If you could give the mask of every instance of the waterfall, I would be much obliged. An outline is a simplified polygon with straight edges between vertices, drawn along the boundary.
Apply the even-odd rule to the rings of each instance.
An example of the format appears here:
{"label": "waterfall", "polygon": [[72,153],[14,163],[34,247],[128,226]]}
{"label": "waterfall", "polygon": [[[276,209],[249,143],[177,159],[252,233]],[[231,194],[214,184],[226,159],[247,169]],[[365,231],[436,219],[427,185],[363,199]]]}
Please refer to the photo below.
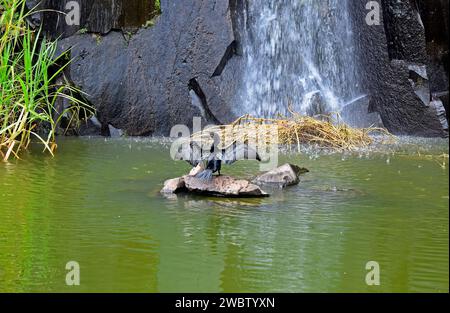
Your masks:
{"label": "waterfall", "polygon": [[245,60],[243,87],[239,96],[239,113],[249,113],[263,117],[269,117],[278,114],[287,114],[288,103],[298,112],[311,115],[339,110],[344,105],[360,95],[358,83],[358,71],[355,65],[352,25],[347,6],[347,0],[248,0],[244,20],[245,29],[242,37],[242,47]]}

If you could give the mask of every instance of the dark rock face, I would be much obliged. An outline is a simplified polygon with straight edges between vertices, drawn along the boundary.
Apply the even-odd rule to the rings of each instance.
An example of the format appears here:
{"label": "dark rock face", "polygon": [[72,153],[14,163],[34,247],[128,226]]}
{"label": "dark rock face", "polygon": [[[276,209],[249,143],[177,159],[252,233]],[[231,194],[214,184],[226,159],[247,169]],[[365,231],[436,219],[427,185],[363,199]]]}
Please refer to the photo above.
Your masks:
{"label": "dark rock face", "polygon": [[80,10],[80,25],[68,25],[65,21],[65,15],[57,12],[69,13],[74,7],[70,5],[71,0],[27,0],[27,5],[30,9],[38,4],[40,9],[52,9],[50,10],[42,10],[38,17],[44,21],[44,30],[54,37],[59,37],[64,38],[72,35],[81,30],[103,34],[106,34],[112,30],[135,30],[142,27],[158,13],[156,8],[154,0],[129,0],[125,1],[121,0],[77,0]]}
{"label": "dark rock face", "polygon": [[[428,70],[431,84],[430,88],[432,93],[437,93],[447,91],[447,99],[448,97],[449,73],[449,2],[445,0],[418,0],[417,2],[418,8],[425,31],[426,50],[428,58],[427,61]],[[447,115],[448,113],[448,99],[446,105]]]}
{"label": "dark rock face", "polygon": [[[378,112],[384,125],[393,133],[423,136],[448,136],[448,130],[442,120],[442,113],[445,109],[445,95],[448,95],[448,38],[448,3],[439,0],[433,1],[387,0],[378,1],[381,5],[382,12],[380,25],[368,25],[365,20],[368,11],[366,7],[367,1],[363,0],[350,1],[350,9],[355,23],[356,39],[359,51],[358,61],[362,70],[362,84],[370,99],[369,112]],[[447,32],[447,35],[438,36],[441,40],[437,43],[432,38],[440,31]],[[431,102],[433,97],[443,97],[441,103]],[[437,24],[441,25],[441,30],[438,30]],[[447,7],[446,11],[438,8]],[[441,48],[433,48],[436,44]]]}
{"label": "dark rock face", "polygon": [[[168,135],[173,125],[182,124],[192,128],[193,116],[201,116],[203,125],[230,122],[236,118],[231,109],[235,102],[235,95],[242,85],[240,35],[245,26],[242,17],[246,0],[161,0],[162,16],[155,17],[154,0],[79,0],[81,25],[66,25],[63,15],[53,12],[32,15],[33,23],[43,21],[44,29],[54,37],[61,36],[60,49],[70,51],[74,59],[68,74],[74,83],[88,94],[87,100],[96,107],[104,135],[111,127],[123,130],[126,135]],[[357,59],[362,73],[362,85],[369,102],[356,108],[367,115],[367,121],[381,123],[393,133],[423,136],[448,136],[448,0],[379,0],[382,9],[380,25],[369,26],[365,21],[367,0],[351,0],[348,5],[354,22],[355,40],[358,47]],[[43,0],[40,7],[63,11],[69,0]],[[142,26],[154,18],[154,25],[147,28]],[[34,6],[38,0],[27,0],[28,6]]]}
{"label": "dark rock face", "polygon": [[166,0],[161,3],[163,12],[152,27],[140,29],[129,38],[118,31],[110,31],[105,37],[94,34],[76,34],[60,41],[60,50],[71,50],[71,56],[75,60],[70,66],[70,76],[74,83],[88,94],[87,98],[97,109],[99,121],[122,130],[128,135],[168,134],[173,125],[182,124],[192,127],[193,116],[202,116],[203,125],[214,123],[227,123],[235,118],[231,113],[232,98],[237,87],[240,58],[236,54],[236,43],[232,21],[232,12],[228,1],[188,0],[184,1]]}
{"label": "dark rock face", "polygon": [[340,112],[340,115],[344,122],[353,127],[359,128],[380,127],[380,128],[384,127],[380,116],[378,112],[370,112],[370,105],[368,97],[363,97],[355,101],[344,106]]}

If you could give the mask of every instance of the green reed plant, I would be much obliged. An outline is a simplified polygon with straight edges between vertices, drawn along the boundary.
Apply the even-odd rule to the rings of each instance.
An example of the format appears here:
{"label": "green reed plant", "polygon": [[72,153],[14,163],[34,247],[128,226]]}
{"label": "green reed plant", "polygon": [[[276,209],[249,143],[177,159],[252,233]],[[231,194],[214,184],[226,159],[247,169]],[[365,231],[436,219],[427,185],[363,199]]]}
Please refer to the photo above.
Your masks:
{"label": "green reed plant", "polygon": [[155,0],[155,9],[159,15],[161,12],[161,7],[160,0]]}
{"label": "green reed plant", "polygon": [[[33,137],[44,145],[44,150],[53,155],[56,148],[55,135],[61,120],[63,116],[70,116],[69,124],[79,122],[80,116],[85,118],[93,113],[93,109],[73,95],[82,93],[78,89],[66,82],[55,82],[70,62],[65,54],[56,55],[57,43],[42,36],[40,29],[34,30],[27,25],[26,19],[30,12],[26,12],[25,0],[0,0],[0,146],[0,156],[5,162],[12,155],[18,158],[21,151],[28,147]],[[70,105],[59,113],[56,108],[56,101],[61,98],[67,99]],[[47,130],[44,135],[36,129],[43,125]]]}

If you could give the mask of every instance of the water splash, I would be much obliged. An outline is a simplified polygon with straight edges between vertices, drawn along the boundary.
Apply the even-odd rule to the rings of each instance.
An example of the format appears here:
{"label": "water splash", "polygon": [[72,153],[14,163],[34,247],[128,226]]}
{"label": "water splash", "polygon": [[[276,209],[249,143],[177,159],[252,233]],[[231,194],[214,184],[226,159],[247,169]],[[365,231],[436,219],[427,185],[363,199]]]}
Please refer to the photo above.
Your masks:
{"label": "water splash", "polygon": [[245,14],[245,29],[242,42],[245,60],[244,84],[240,97],[239,113],[250,113],[258,116],[267,117],[287,113],[288,103],[292,104],[295,111],[310,115],[338,110],[346,103],[360,95],[358,83],[357,69],[354,62],[354,49],[352,26],[347,7],[347,0],[255,0],[248,2]]}

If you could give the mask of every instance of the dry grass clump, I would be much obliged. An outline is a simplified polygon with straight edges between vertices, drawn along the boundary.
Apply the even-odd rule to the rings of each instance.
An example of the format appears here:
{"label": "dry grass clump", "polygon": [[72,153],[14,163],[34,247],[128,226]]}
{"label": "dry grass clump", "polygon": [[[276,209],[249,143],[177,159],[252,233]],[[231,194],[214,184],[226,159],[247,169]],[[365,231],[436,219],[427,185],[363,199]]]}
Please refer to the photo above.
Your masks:
{"label": "dry grass clump", "polygon": [[391,142],[395,139],[386,129],[373,127],[360,129],[351,127],[343,122],[338,113],[334,114],[311,117],[299,114],[291,110],[291,117],[267,118],[258,118],[247,115],[242,116],[234,122],[228,125],[220,125],[211,127],[204,131],[193,134],[191,139],[198,142],[204,142],[210,144],[211,140],[210,132],[219,135],[221,140],[220,147],[227,147],[235,141],[244,142],[285,145],[291,147],[296,145],[300,152],[300,146],[306,144],[310,144],[329,149],[343,151],[369,147],[374,141],[373,135],[378,135]]}

